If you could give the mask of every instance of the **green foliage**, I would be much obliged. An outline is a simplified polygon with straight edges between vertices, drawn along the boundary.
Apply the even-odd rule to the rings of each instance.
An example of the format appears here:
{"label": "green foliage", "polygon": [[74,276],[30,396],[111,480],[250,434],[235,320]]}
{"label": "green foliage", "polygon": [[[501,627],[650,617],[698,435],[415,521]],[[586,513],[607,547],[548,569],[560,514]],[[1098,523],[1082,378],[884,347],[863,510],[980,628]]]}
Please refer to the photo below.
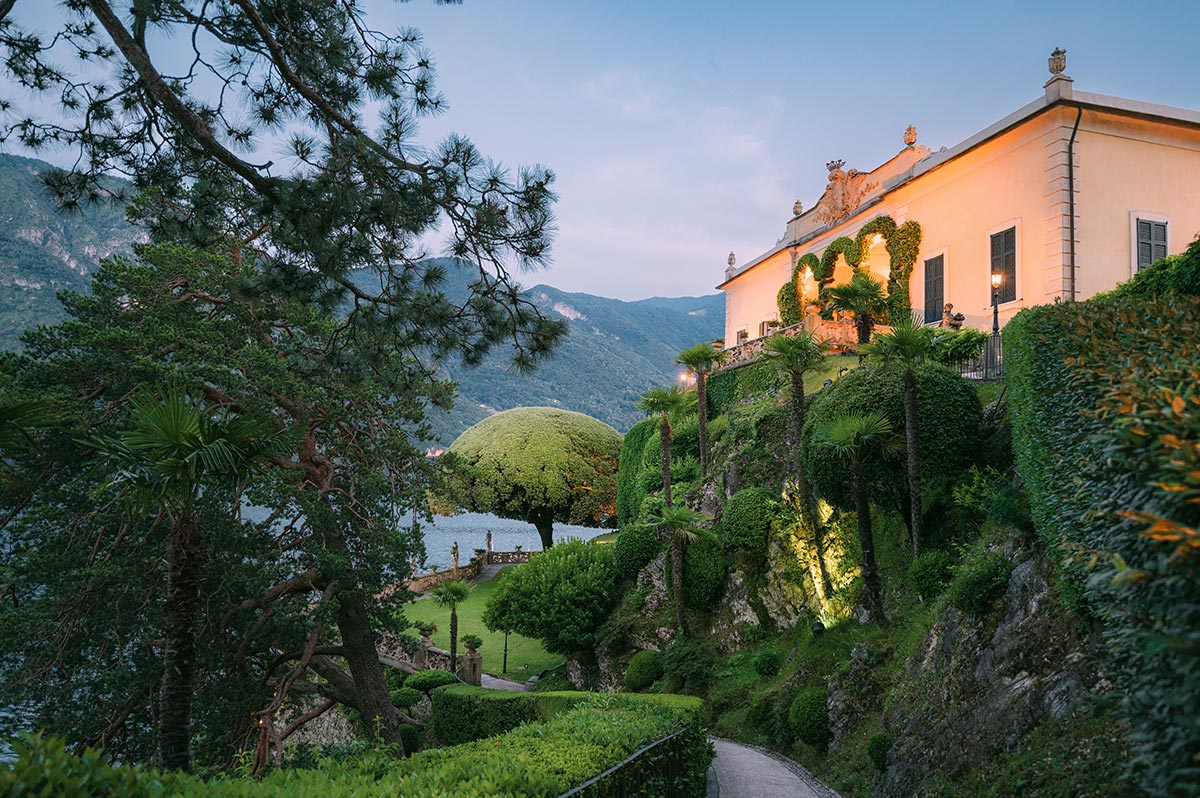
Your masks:
{"label": "green foliage", "polygon": [[985,517],[1003,487],[1003,476],[989,465],[983,469],[973,465],[959,481],[951,488],[955,505],[969,511],[980,518]]}
{"label": "green foliage", "polygon": [[824,751],[832,739],[827,708],[827,692],[825,687],[808,687],[798,692],[789,709],[788,719],[797,739],[820,751]]}
{"label": "green foliage", "polygon": [[422,741],[422,733],[416,726],[409,724],[405,724],[400,727],[400,736],[406,755],[410,756],[419,749]]}
{"label": "green foliage", "polygon": [[409,676],[404,683],[404,687],[419,691],[427,694],[440,687],[456,684],[458,680],[450,671],[434,670],[427,670]]}
{"label": "green foliage", "polygon": [[460,684],[438,688],[431,693],[432,707],[430,728],[441,742],[447,745],[455,745],[501,734],[522,724],[546,720],[573,707],[586,698],[587,693],[565,692],[516,692],[492,690]]}
{"label": "green foliage", "polygon": [[92,798],[99,795],[108,798],[141,798],[166,795],[160,776],[153,772],[139,768],[116,767],[107,763],[100,752],[89,748],[78,756],[68,753],[61,738],[23,734],[13,742],[14,763],[0,771],[0,794],[23,798]]}
{"label": "green foliage", "polygon": [[734,546],[742,563],[751,568],[758,569],[765,561],[769,534],[772,520],[778,505],[778,495],[764,488],[743,488],[730,497],[724,508],[719,529]]}
{"label": "green foliage", "polygon": [[799,323],[803,320],[803,312],[795,280],[790,280],[782,285],[777,294],[777,305],[779,313],[780,324],[785,328]]}
{"label": "green foliage", "polygon": [[753,665],[755,672],[762,676],[771,677],[777,675],[782,664],[782,657],[778,652],[771,650],[765,650],[754,656]]}
{"label": "green foliage", "polygon": [[620,453],[617,486],[616,507],[618,524],[622,528],[635,522],[641,516],[641,505],[648,492],[641,479],[643,473],[650,473],[657,479],[657,471],[648,471],[642,467],[643,455],[651,438],[656,434],[658,427],[657,419],[645,418],[635,424],[624,437]]}
{"label": "green foliage", "polygon": [[629,690],[639,692],[649,687],[663,675],[662,656],[660,652],[651,650],[642,650],[634,654],[627,668],[624,678],[625,687]]}
{"label": "green foliage", "polygon": [[[0,784],[6,794],[44,798],[90,798],[99,794],[116,798],[245,798],[288,798],[319,795],[328,798],[386,798],[400,795],[433,798],[552,798],[628,759],[635,751],[678,730],[685,731],[615,772],[602,785],[607,794],[664,794],[668,790],[666,761],[676,761],[682,766],[668,788],[687,798],[702,798],[712,750],[706,740],[701,701],[681,696],[600,695],[576,693],[546,702],[561,707],[551,717],[507,730],[500,736],[423,752],[398,762],[379,749],[368,749],[342,762],[324,759],[316,769],[277,769],[260,781],[230,776],[206,780],[183,774],[160,775],[134,769],[108,767],[94,753],[79,759],[65,754],[60,743],[40,743],[23,752],[13,766],[0,772]],[[480,695],[462,706],[487,707],[489,699]],[[496,705],[516,706],[500,697]],[[515,693],[518,701],[537,698]]]}
{"label": "green foliage", "polygon": [[[725,586],[726,570],[724,548],[720,539],[710,530],[696,529],[695,540],[685,546],[683,554],[683,595],[685,607],[704,611],[711,610],[720,597]],[[666,560],[667,588],[668,596],[673,597],[672,579],[673,565],[670,556]]]}
{"label": "green foliage", "polygon": [[672,692],[684,692],[692,694],[702,694],[712,681],[717,659],[715,653],[700,640],[681,635],[675,638],[670,645],[662,654],[662,665],[667,687]]}
{"label": "green foliage", "polygon": [[728,368],[714,374],[708,379],[707,388],[708,411],[711,418],[729,410],[739,403],[758,398],[778,390],[781,381],[771,364],[763,361],[756,361],[750,364],[733,368]]}
{"label": "green foliage", "polygon": [[953,576],[956,563],[955,558],[948,552],[940,550],[930,550],[922,553],[913,559],[907,570],[907,580],[911,590],[924,600],[928,601],[940,595]]}
{"label": "green foliage", "polygon": [[935,330],[932,346],[931,356],[935,361],[945,364],[971,359],[977,357],[981,354],[990,335],[973,327],[964,327],[956,331],[949,328]]}
{"label": "green foliage", "polygon": [[495,414],[464,432],[443,456],[444,478],[441,489],[451,501],[467,511],[486,512],[533,523],[545,518],[562,523],[600,525],[610,521],[615,513],[617,465],[622,445],[621,435],[608,425],[581,413],[552,408],[518,408]]}
{"label": "green foliage", "polygon": [[[922,483],[927,495],[949,494],[949,487],[972,462],[979,448],[982,413],[978,398],[968,382],[949,369],[935,364],[920,364],[914,368],[917,384]],[[816,396],[809,411],[803,436],[805,465],[814,491],[836,507],[853,510],[853,500],[845,466],[830,448],[811,445],[816,430],[838,416],[850,412],[882,412],[894,429],[904,429],[903,382],[899,371],[882,365],[869,365],[852,370]],[[904,469],[881,463],[865,463],[864,473],[870,485],[872,498],[885,507],[901,509],[907,496],[907,480]]]}
{"label": "green foliage", "polygon": [[991,609],[996,599],[1004,593],[1013,567],[1012,562],[1001,551],[981,545],[976,545],[970,551],[956,573],[947,590],[948,602],[966,613],[976,615],[984,614]]}
{"label": "green foliage", "polygon": [[635,524],[627,527],[620,532],[614,544],[614,566],[619,577],[625,579],[634,578],[641,569],[651,562],[656,555],[662,550],[663,542],[656,530],[643,524]]}
{"label": "green foliage", "polygon": [[[407,686],[390,691],[391,701],[397,706],[403,709],[409,709],[416,705],[420,701],[423,696],[422,690]],[[431,688],[424,688],[426,692]],[[414,677],[420,674],[413,674]]]}
{"label": "green foliage", "polygon": [[893,739],[885,733],[880,732],[873,735],[867,740],[867,753],[869,758],[876,769],[881,772],[886,770],[888,765],[888,755],[893,744]]}
{"label": "green foliage", "polygon": [[613,546],[589,546],[579,540],[570,540],[532,558],[528,563],[516,567],[492,595],[483,617],[485,625],[493,631],[503,629],[541,640],[547,651],[569,656],[590,649],[595,632],[606,619],[617,599],[617,575],[613,560]]}
{"label": "green foliage", "polygon": [[1064,303],[1021,311],[1004,330],[1005,355],[1013,424],[1014,455],[1030,501],[1034,524],[1049,549],[1068,553],[1067,578],[1083,590],[1084,605],[1103,620],[1107,642],[1128,686],[1123,692],[1122,713],[1133,727],[1134,765],[1143,790],[1155,797],[1200,790],[1200,726],[1187,708],[1200,704],[1200,583],[1195,579],[1197,540],[1200,523],[1200,419],[1195,343],[1200,337],[1200,298],[1165,293],[1153,298],[1114,296],[1082,303]]}
{"label": "green foliage", "polygon": [[1128,281],[1117,286],[1110,294],[1114,297],[1153,297],[1173,293],[1200,297],[1200,236],[1182,253],[1164,258],[1140,270]]}

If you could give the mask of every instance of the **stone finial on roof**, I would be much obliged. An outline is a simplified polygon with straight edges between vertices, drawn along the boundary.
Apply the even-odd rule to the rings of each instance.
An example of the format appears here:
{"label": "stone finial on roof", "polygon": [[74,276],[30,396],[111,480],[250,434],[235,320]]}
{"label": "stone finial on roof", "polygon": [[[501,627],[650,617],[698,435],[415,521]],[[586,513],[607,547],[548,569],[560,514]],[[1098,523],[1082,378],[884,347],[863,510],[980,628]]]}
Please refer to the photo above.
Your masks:
{"label": "stone finial on roof", "polygon": [[731,251],[728,256],[727,261],[728,266],[733,267],[736,263],[736,258],[735,253]]}
{"label": "stone finial on roof", "polygon": [[914,146],[917,140],[917,130],[915,126],[910,124],[906,129],[904,133],[903,140],[906,146]]}
{"label": "stone finial on roof", "polygon": [[1066,50],[1060,47],[1055,49],[1048,60],[1048,64],[1049,70],[1052,75],[1058,75],[1064,73],[1066,66]]}
{"label": "stone finial on roof", "polygon": [[800,216],[803,212],[803,206],[801,201],[798,198],[793,205],[792,211],[794,216]]}

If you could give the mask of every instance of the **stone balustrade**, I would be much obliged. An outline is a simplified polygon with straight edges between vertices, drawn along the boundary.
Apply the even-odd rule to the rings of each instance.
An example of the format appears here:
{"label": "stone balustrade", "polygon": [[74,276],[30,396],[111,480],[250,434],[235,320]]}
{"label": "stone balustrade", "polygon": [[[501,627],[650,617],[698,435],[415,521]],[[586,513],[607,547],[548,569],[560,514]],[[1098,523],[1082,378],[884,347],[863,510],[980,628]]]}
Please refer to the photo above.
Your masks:
{"label": "stone balustrade", "polygon": [[[852,317],[848,316],[833,320],[822,319],[817,313],[809,313],[801,323],[774,330],[770,335],[752,339],[729,348],[724,362],[714,367],[714,372],[748,365],[762,358],[765,342],[772,335],[794,336],[801,331],[810,331],[816,339],[829,342],[831,353],[853,352],[857,346],[857,330]],[[876,324],[874,328],[874,333],[890,331],[891,327]]]}

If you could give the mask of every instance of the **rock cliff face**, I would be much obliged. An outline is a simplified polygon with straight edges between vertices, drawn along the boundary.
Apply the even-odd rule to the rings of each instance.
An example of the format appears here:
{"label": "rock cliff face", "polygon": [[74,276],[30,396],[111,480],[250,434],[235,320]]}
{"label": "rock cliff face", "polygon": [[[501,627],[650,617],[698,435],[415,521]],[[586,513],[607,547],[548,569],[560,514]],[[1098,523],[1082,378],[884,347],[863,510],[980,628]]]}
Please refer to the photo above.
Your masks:
{"label": "rock cliff face", "polygon": [[[1051,586],[1052,574],[1044,559],[1026,558],[1014,567],[1000,607],[990,619],[977,619],[949,606],[941,613],[916,652],[905,664],[905,674],[885,723],[895,742],[888,756],[888,767],[879,779],[879,793],[886,798],[907,798],[920,795],[924,784],[936,773],[949,778],[978,766],[1001,751],[1016,749],[1024,737],[1047,719],[1063,717],[1090,695],[1109,688],[1101,663],[1098,639],[1081,637]],[[845,691],[833,691],[831,710],[846,702]]]}

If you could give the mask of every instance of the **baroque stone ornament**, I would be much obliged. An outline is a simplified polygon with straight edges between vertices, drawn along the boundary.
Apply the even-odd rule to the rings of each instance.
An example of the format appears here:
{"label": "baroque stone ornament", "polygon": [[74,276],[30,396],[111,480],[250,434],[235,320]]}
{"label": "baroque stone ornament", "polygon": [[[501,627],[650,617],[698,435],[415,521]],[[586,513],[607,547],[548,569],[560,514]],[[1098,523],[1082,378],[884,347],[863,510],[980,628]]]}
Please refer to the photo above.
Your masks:
{"label": "baroque stone ornament", "polygon": [[847,217],[860,205],[865,195],[876,188],[879,184],[869,180],[868,175],[860,173],[854,169],[843,171],[844,161],[839,159],[826,163],[829,173],[829,180],[825,192],[817,204],[817,221],[822,224],[831,224]]}
{"label": "baroque stone ornament", "polygon": [[915,126],[910,124],[906,129],[904,133],[903,140],[906,146],[914,146],[917,140],[917,130]]}
{"label": "baroque stone ornament", "polygon": [[803,212],[803,205],[799,199],[797,199],[794,204],[792,210],[794,216],[800,216]]}
{"label": "baroque stone ornament", "polygon": [[727,261],[728,266],[731,268],[736,264],[736,258],[735,253],[731,251],[728,256]]}
{"label": "baroque stone ornament", "polygon": [[1067,51],[1063,48],[1056,48],[1052,53],[1048,61],[1049,70],[1051,74],[1056,75],[1062,74],[1065,70],[1066,66],[1066,55]]}

